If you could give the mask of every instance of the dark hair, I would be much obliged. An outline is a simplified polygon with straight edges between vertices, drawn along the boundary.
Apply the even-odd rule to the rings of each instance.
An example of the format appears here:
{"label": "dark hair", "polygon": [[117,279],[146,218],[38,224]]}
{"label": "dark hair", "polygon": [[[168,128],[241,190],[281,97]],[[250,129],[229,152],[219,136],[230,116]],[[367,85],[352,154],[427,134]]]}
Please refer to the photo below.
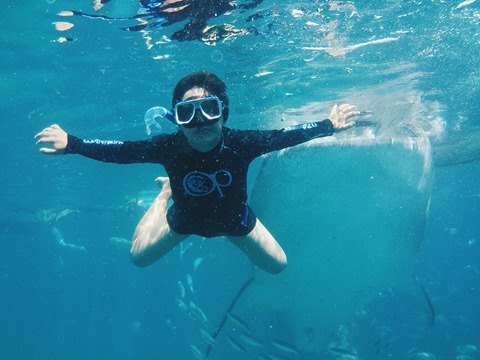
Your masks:
{"label": "dark hair", "polygon": [[172,103],[172,108],[174,108],[177,103],[181,101],[184,94],[189,90],[195,87],[206,89],[210,94],[218,97],[223,102],[223,118],[225,123],[227,121],[229,113],[229,100],[225,83],[220,78],[214,74],[206,71],[199,71],[184,77],[178,82],[173,92]]}

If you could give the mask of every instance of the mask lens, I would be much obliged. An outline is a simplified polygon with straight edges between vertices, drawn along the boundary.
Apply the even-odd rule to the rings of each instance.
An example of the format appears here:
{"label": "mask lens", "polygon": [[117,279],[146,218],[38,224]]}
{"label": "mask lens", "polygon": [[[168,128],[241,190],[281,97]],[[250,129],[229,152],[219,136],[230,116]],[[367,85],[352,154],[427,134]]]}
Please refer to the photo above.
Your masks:
{"label": "mask lens", "polygon": [[220,103],[216,98],[212,98],[210,99],[206,99],[204,100],[200,103],[201,109],[204,115],[209,119],[213,119],[217,118],[221,116],[221,112]]}
{"label": "mask lens", "polygon": [[187,123],[191,121],[194,115],[195,109],[195,107],[193,103],[178,103],[175,110],[176,112],[177,119],[179,123]]}

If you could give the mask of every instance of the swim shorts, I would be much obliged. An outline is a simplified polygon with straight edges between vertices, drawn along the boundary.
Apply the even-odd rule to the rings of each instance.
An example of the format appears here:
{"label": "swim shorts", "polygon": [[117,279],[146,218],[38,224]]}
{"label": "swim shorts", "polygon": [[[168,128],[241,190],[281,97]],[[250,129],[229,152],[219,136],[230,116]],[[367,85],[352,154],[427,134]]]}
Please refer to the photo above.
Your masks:
{"label": "swim shorts", "polygon": [[245,210],[243,214],[239,214],[238,217],[233,217],[227,220],[221,221],[213,216],[209,218],[194,218],[180,215],[173,204],[167,211],[167,221],[172,230],[179,234],[193,234],[209,238],[220,236],[246,236],[252,231],[256,224],[256,216],[247,204]]}

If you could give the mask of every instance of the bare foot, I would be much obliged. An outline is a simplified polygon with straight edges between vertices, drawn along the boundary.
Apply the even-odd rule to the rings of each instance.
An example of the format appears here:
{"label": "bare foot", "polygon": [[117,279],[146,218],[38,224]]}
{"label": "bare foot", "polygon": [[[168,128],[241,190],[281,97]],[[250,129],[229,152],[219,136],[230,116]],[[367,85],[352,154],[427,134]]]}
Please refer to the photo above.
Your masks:
{"label": "bare foot", "polygon": [[94,0],[92,6],[93,4],[93,9],[96,11],[100,10],[104,5],[104,3],[100,0]]}
{"label": "bare foot", "polygon": [[161,189],[165,187],[169,186],[169,178],[167,177],[157,177],[155,180],[156,183]]}

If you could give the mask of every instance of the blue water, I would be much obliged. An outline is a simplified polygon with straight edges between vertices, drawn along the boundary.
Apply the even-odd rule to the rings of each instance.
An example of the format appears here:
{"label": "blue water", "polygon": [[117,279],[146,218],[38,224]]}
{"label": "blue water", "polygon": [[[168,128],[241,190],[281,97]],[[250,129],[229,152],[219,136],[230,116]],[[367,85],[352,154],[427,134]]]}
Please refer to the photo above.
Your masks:
{"label": "blue water", "polygon": [[[137,139],[146,138],[143,113],[153,105],[169,106],[172,86],[183,76],[200,68],[215,72],[228,84],[231,103],[230,126],[240,128],[280,127],[295,120],[295,110],[316,102],[326,110],[337,101],[347,101],[374,112],[374,116],[388,123],[413,118],[430,136],[434,146],[450,139],[471,139],[480,127],[480,61],[479,1],[457,8],[461,1],[384,1],[380,4],[366,1],[335,2],[331,1],[276,2],[276,16],[269,15],[251,24],[244,21],[247,15],[260,10],[270,14],[275,2],[266,1],[248,14],[237,12],[214,19],[213,23],[229,22],[239,28],[255,26],[259,32],[208,45],[199,41],[178,43],[167,41],[177,26],[151,31],[154,46],[149,50],[141,34],[122,31],[117,23],[81,18],[63,18],[56,15],[59,11],[71,9],[92,12],[90,1],[18,1],[4,6],[1,27],[0,85],[2,122],[0,224],[2,250],[0,264],[0,358],[9,359],[192,359],[190,345],[199,344],[198,323],[178,307],[178,280],[185,284],[195,259],[204,258],[195,274],[193,300],[216,324],[250,271],[248,261],[224,240],[195,241],[181,260],[178,249],[150,268],[138,269],[129,262],[128,246],[111,238],[129,239],[137,223],[156,190],[153,179],[165,172],[162,168],[149,164],[124,166],[100,163],[75,156],[48,157],[38,153],[33,136],[50,123],[58,123],[70,132],[86,138]],[[480,163],[473,162],[434,169],[435,180],[425,241],[420,257],[419,274],[435,307],[437,318],[434,327],[421,327],[396,293],[378,297],[368,309],[368,314],[351,329],[349,343],[357,349],[359,359],[422,358],[418,353],[427,352],[439,359],[455,359],[457,346],[468,344],[480,346],[480,318],[478,308],[480,277]],[[136,14],[138,3],[113,0],[101,12],[115,17]],[[387,38],[394,40],[357,47],[338,56],[304,47],[337,49]],[[53,22],[70,21],[76,26],[65,32],[56,31]],[[54,41],[63,35],[76,40],[64,43]],[[257,358],[240,352],[238,359]],[[77,247],[61,246],[60,239]],[[219,348],[214,359],[225,356]],[[478,350],[469,358],[479,359]]]}

